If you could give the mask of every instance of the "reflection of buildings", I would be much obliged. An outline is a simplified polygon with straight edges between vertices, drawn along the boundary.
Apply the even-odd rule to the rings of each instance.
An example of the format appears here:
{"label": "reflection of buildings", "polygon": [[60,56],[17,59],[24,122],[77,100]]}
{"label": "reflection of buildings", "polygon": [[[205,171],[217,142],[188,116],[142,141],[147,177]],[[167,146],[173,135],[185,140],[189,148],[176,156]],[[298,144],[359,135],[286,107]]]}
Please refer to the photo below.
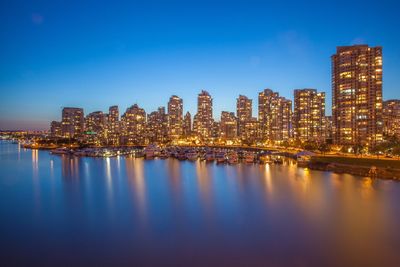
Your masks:
{"label": "reflection of buildings", "polygon": [[181,162],[173,159],[168,159],[170,160],[165,161],[167,170],[168,172],[168,179],[167,183],[171,190],[171,195],[174,196],[173,198],[178,205],[181,204],[178,200],[178,196],[181,197],[182,193],[181,185],[182,181],[181,170],[182,165]]}
{"label": "reflection of buildings", "polygon": [[211,196],[212,190],[212,182],[211,184],[212,177],[208,168],[210,168],[210,165],[204,164],[204,162],[196,161],[196,166],[197,186],[199,191],[200,197],[203,203],[207,213],[209,213],[211,208],[212,208],[212,194]]}
{"label": "reflection of buildings", "polygon": [[333,139],[336,144],[374,144],[382,140],[382,47],[369,47],[366,45],[349,46],[337,47],[337,52],[332,57],[332,95]]}
{"label": "reflection of buildings", "polygon": [[146,183],[144,169],[144,162],[142,159],[134,158],[130,158],[126,157],[125,160],[126,171],[128,180],[132,185],[132,191],[134,199],[133,200],[134,204],[136,205],[139,212],[139,217],[143,223],[146,221],[147,212],[147,208]]}
{"label": "reflection of buildings", "polygon": [[66,155],[61,155],[61,165],[62,177],[65,179],[79,179],[80,177],[80,172],[81,162],[81,158],[79,157],[73,157]]}
{"label": "reflection of buildings", "polygon": [[38,173],[39,160],[39,156],[38,149],[32,149],[32,165],[35,175],[39,174]]}

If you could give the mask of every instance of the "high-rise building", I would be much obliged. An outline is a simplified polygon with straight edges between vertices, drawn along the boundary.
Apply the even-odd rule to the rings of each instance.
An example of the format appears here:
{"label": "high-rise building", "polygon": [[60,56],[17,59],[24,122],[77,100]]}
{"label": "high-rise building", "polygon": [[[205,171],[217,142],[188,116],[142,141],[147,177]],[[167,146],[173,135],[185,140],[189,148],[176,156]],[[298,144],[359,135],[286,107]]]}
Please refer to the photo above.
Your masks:
{"label": "high-rise building", "polygon": [[333,127],[332,116],[325,116],[324,123],[323,123],[325,134],[325,139],[327,143],[332,143],[333,137]]}
{"label": "high-rise building", "polygon": [[61,137],[62,135],[62,123],[58,121],[52,121],[51,123],[51,127],[50,132],[52,137]]}
{"label": "high-rise building", "polygon": [[83,133],[84,127],[84,112],[82,108],[65,107],[62,111],[62,122],[61,120],[62,126],[61,124],[62,135],[67,138],[72,138],[81,137]]}
{"label": "high-rise building", "polygon": [[112,106],[109,108],[108,119],[108,136],[107,134],[108,143],[112,145],[119,145],[120,131],[119,111],[119,110],[118,106]]}
{"label": "high-rise building", "polygon": [[244,135],[242,138],[242,142],[245,144],[251,145],[256,143],[260,138],[259,131],[259,122],[256,117],[252,117],[249,121],[246,122],[244,131]]}
{"label": "high-rise building", "polygon": [[237,99],[237,113],[236,111],[238,122],[238,135],[242,137],[245,135],[245,131],[244,133],[246,123],[251,120],[252,116],[252,100],[247,97],[243,95],[239,95]]}
{"label": "high-rise building", "polygon": [[234,113],[226,111],[222,111],[221,113],[220,130],[220,137],[223,139],[232,139],[237,137],[237,128],[238,130],[237,124],[237,120]]}
{"label": "high-rise building", "polygon": [[337,47],[337,52],[332,57],[332,105],[333,127],[333,135],[334,143],[339,144],[365,144],[371,146],[382,140],[383,125],[382,118],[382,47],[370,47],[367,45],[355,45],[353,46],[347,46]]}
{"label": "high-rise building", "polygon": [[266,89],[259,93],[258,102],[258,118],[260,126],[260,133],[262,140],[274,143],[277,143],[291,139],[291,132],[292,124],[291,120],[292,116],[292,101],[278,95],[280,93],[274,92],[270,89]]}
{"label": "high-rise building", "polygon": [[145,136],[146,128],[146,112],[136,104],[134,104],[126,110],[121,119],[123,127],[123,136],[124,144],[131,145],[144,145],[146,140]]}
{"label": "high-rise building", "polygon": [[211,131],[211,138],[216,139],[220,138],[221,134],[221,123],[216,121],[213,121]]}
{"label": "high-rise building", "polygon": [[384,130],[384,134],[387,136],[396,136],[400,139],[400,100],[395,99],[397,100],[391,99],[393,100],[388,100],[383,102],[383,116]]}
{"label": "high-rise building", "polygon": [[176,139],[182,136],[183,134],[183,103],[182,99],[175,95],[174,95],[170,97],[168,104],[168,123],[169,137],[172,139]]}
{"label": "high-rise building", "polygon": [[149,114],[148,113],[147,124],[147,133],[146,135],[149,140],[150,143],[166,143],[168,140],[168,120],[167,115],[165,112],[165,107],[159,107],[157,111],[154,111]]}
{"label": "high-rise building", "polygon": [[107,115],[105,114],[101,111],[97,111],[91,113],[86,116],[85,121],[85,139],[87,142],[99,145],[105,142],[107,138],[107,132],[108,134],[107,127]]}
{"label": "high-rise building", "polygon": [[301,141],[308,141],[325,142],[325,131],[324,127],[325,113],[325,92],[319,92],[315,89],[295,89],[294,92],[294,113],[293,117],[295,138]]}
{"label": "high-rise building", "polygon": [[192,133],[192,127],[191,116],[190,112],[187,112],[184,117],[183,128],[183,135],[186,137],[190,136]]}
{"label": "high-rise building", "polygon": [[212,103],[212,99],[210,95],[207,91],[202,90],[198,97],[197,109],[197,113],[194,118],[194,128],[196,132],[201,138],[206,139],[212,137],[213,120]]}

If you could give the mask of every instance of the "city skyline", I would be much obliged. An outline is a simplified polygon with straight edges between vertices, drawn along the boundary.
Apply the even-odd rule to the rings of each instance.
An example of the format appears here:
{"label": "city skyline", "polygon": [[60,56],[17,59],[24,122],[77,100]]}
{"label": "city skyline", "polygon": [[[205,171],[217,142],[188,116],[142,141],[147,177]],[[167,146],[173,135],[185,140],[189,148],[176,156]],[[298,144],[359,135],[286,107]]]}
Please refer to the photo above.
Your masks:
{"label": "city skyline", "polygon": [[[234,98],[225,101],[226,95],[245,95],[254,100],[261,89],[270,88],[293,101],[292,90],[298,88],[313,88],[326,93],[326,113],[331,115],[331,71],[330,56],[334,54],[337,46],[365,43],[371,46],[384,46],[383,59],[384,63],[383,100],[397,98],[400,50],[396,44],[400,41],[397,32],[399,24],[395,11],[398,4],[370,5],[366,2],[361,6],[354,2],[346,2],[346,8],[342,9],[340,1],[325,7],[296,2],[276,4],[220,3],[189,4],[185,5],[154,3],[152,8],[147,4],[127,3],[118,7],[101,4],[96,7],[96,13],[90,12],[92,5],[66,6],[61,2],[28,3],[22,7],[10,2],[2,9],[1,22],[5,29],[0,36],[6,41],[1,44],[2,55],[0,85],[3,95],[0,101],[0,129],[48,129],[47,122],[56,119],[62,107],[71,106],[84,107],[86,111],[106,110],[109,105],[118,105],[122,110],[137,102],[147,111],[155,110],[174,94],[184,99],[184,112],[195,113],[197,92],[202,89],[208,90],[213,96],[215,107],[214,117],[218,117],[221,111],[235,111],[236,102]],[[343,21],[334,18],[351,14]],[[317,26],[316,20],[328,22]],[[369,16],[375,19],[369,20],[360,19]],[[95,26],[102,31],[90,31]],[[154,12],[140,12],[149,8]],[[300,14],[303,20],[296,19]]]}

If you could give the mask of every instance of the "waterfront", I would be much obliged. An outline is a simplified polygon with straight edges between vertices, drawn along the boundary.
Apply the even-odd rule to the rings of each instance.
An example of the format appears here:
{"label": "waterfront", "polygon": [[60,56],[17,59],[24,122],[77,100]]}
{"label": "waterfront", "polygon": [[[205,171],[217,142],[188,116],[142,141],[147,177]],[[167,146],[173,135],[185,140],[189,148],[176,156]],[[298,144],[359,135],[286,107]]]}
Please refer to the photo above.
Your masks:
{"label": "waterfront", "polygon": [[299,168],[290,159],[279,165],[255,164],[219,165],[197,161],[187,161],[117,157],[109,158],[93,158],[51,155],[48,151],[23,149],[9,142],[0,142],[0,227],[2,260],[9,266],[111,265],[152,266],[399,266],[400,256],[397,252],[400,245],[400,234],[397,229],[400,224],[400,183],[393,181],[375,180],[350,175],[316,171]]}

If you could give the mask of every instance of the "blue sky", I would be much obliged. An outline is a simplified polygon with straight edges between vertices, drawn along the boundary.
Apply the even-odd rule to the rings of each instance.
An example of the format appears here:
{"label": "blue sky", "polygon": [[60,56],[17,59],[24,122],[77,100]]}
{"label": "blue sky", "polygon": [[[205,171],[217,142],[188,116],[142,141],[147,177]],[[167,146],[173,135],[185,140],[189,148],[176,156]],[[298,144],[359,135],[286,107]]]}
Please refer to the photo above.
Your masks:
{"label": "blue sky", "polygon": [[148,112],[166,104],[170,95],[175,94],[183,98],[184,108],[194,114],[196,110],[196,96],[202,88],[208,90],[214,98],[214,117],[219,119],[221,110],[235,111],[236,97],[241,93],[253,99],[253,112],[255,117],[257,110],[257,95],[263,88],[270,88],[291,99],[295,88],[316,88],[327,93],[327,114],[331,107],[331,89],[330,56],[336,51],[336,46],[366,43],[372,46],[383,46],[384,60],[384,99],[399,98],[400,70],[400,20],[398,16],[399,4],[393,1],[263,1],[39,1],[2,1],[0,5],[0,129],[47,129],[51,120],[60,120],[62,106],[82,106],[86,113],[98,110],[107,111],[109,106],[118,104],[121,112],[136,102]]}

